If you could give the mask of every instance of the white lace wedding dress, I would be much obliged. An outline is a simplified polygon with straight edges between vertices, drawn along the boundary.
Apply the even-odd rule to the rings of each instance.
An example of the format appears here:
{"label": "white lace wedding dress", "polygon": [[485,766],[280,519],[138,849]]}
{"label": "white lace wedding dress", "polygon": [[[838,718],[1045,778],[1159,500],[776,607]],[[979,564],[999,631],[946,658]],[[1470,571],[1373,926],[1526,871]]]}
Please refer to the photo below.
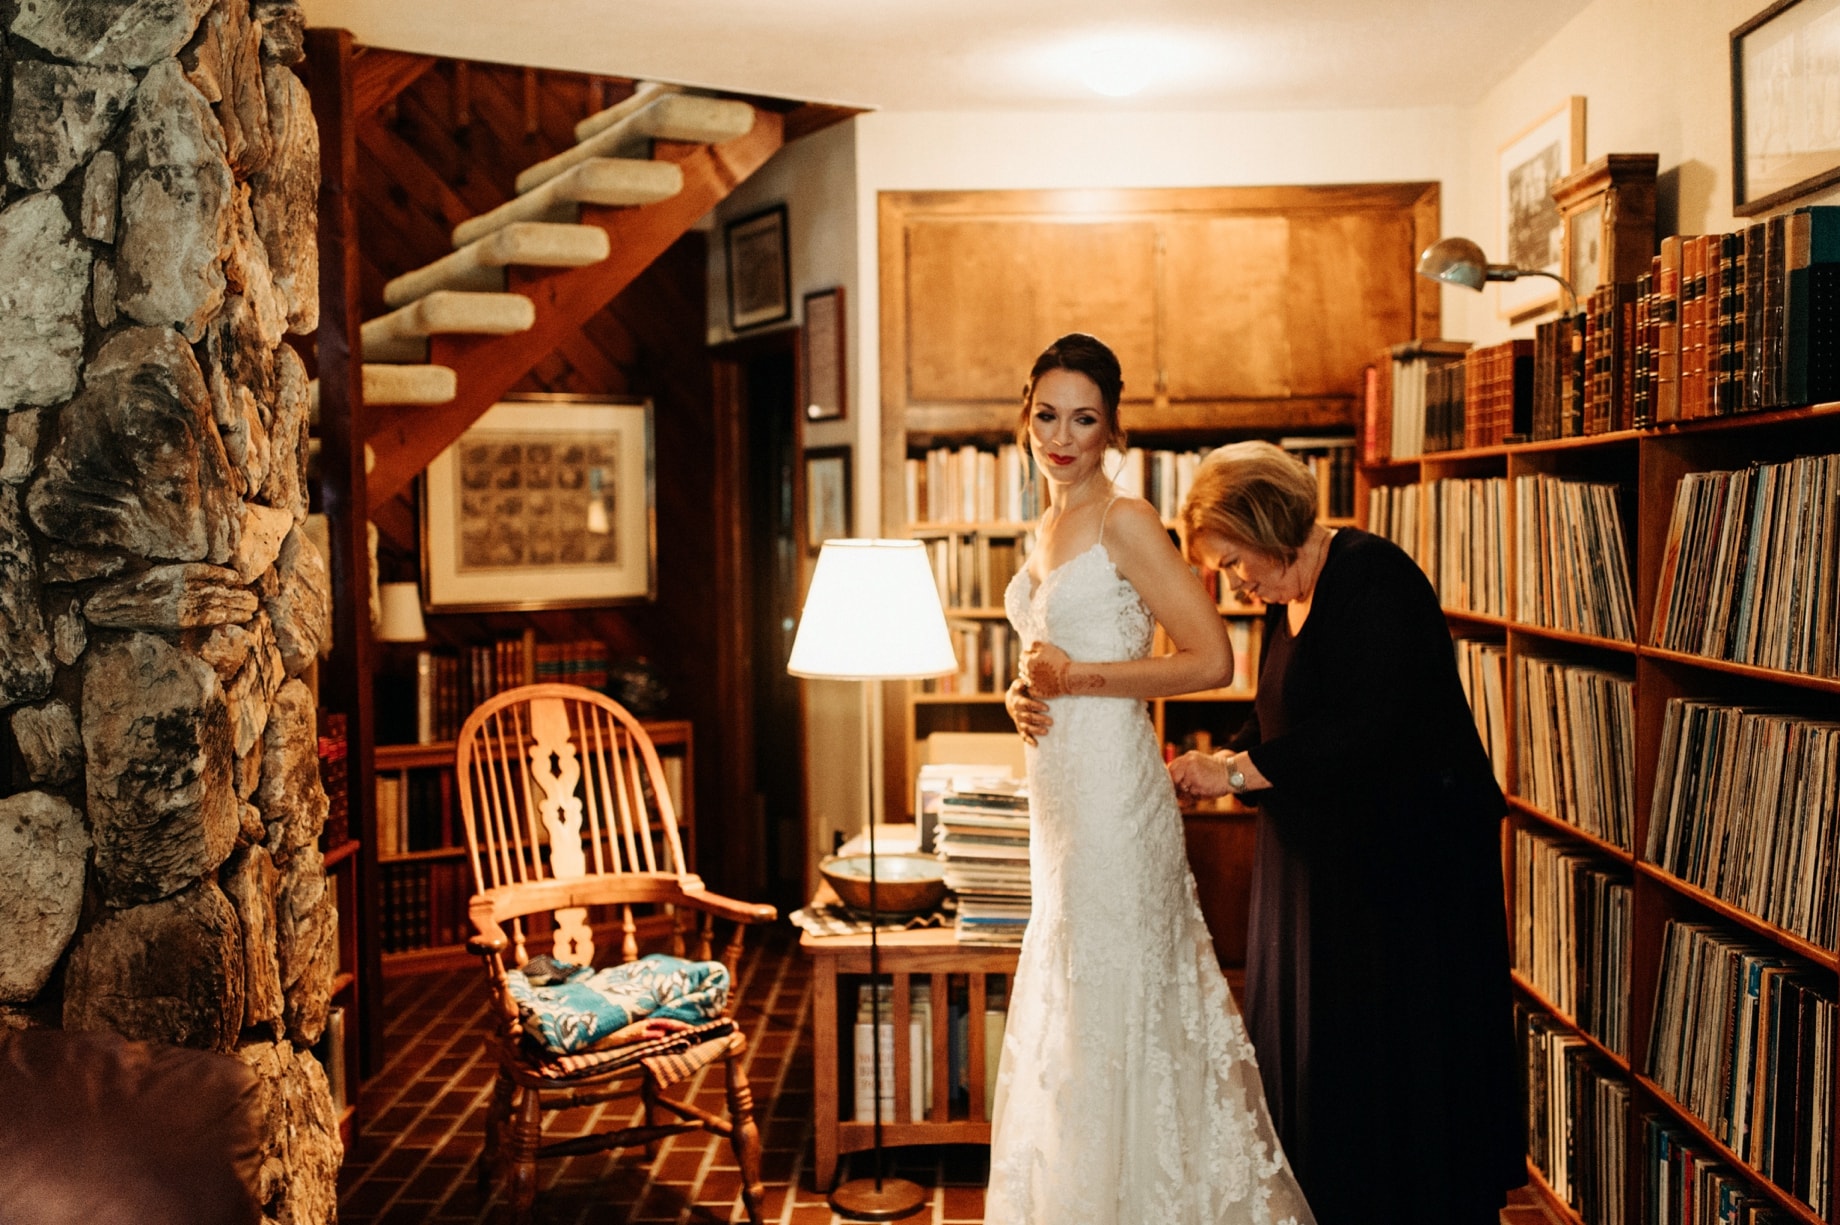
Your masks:
{"label": "white lace wedding dress", "polygon": [[[1033,907],[1012,992],[997,1092],[985,1225],[1314,1225],[1269,1121],[1253,1049],[1218,965],[1187,862],[1180,815],[1143,701],[1068,696],[1050,702],[1053,726],[1028,755],[1031,802]],[[1025,568],[1007,586],[1006,612],[1024,643],[1049,640],[1079,662],[1144,658],[1152,641],[1152,615],[1112,563],[1101,541],[1048,574],[1037,590]]]}

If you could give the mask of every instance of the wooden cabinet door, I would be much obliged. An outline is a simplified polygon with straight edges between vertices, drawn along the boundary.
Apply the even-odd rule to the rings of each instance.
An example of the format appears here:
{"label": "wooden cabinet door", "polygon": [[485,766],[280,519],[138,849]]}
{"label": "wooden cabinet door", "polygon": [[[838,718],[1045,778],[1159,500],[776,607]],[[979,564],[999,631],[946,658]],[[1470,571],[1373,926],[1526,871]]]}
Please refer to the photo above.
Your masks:
{"label": "wooden cabinet door", "polygon": [[1056,337],[1074,330],[1093,333],[1113,348],[1123,365],[1127,399],[1149,399],[1155,378],[1156,232],[1149,222],[977,218],[960,220],[917,219],[906,235],[907,403],[1018,403],[1032,360]]}
{"label": "wooden cabinet door", "polygon": [[1416,286],[1412,273],[1416,258],[1415,218],[1403,211],[1366,210],[1290,217],[1288,280],[1285,293],[1286,327],[1291,337],[1289,391],[1295,396],[1354,395],[1360,391],[1363,369],[1380,349],[1415,335]]}
{"label": "wooden cabinet door", "polygon": [[1285,397],[1290,395],[1290,357],[1293,324],[1286,306],[1290,271],[1290,220],[1274,215],[1227,215],[1195,218],[1170,218],[1163,223],[1164,250],[1162,360],[1168,398],[1174,401]]}

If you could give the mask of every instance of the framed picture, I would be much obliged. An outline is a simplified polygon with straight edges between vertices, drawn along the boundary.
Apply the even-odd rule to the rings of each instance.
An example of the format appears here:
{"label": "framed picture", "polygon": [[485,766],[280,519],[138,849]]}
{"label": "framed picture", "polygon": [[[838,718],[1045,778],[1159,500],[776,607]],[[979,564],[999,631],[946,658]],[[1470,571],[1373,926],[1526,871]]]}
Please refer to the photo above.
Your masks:
{"label": "framed picture", "polygon": [[1840,109],[1834,105],[1834,92],[1840,77],[1840,0],[1778,0],[1730,34],[1732,93],[1733,212],[1743,217],[1757,214],[1840,181]]}
{"label": "framed picture", "polygon": [[787,213],[784,205],[775,205],[729,224],[724,232],[728,271],[730,327],[738,331],[791,318],[789,256],[787,240]]}
{"label": "framed picture", "polygon": [[[1498,163],[1499,223],[1494,259],[1525,269],[1540,269],[1563,277],[1564,237],[1560,213],[1550,194],[1552,185],[1584,164],[1585,98],[1576,95],[1542,117],[1500,148]],[[1518,319],[1555,308],[1559,300],[1558,284],[1540,276],[1498,284],[1498,311],[1503,318]]]}
{"label": "framed picture", "polygon": [[844,288],[838,287],[806,294],[803,299],[804,323],[803,339],[807,419],[812,421],[843,420],[847,410],[844,302]]}
{"label": "framed picture", "polygon": [[850,536],[852,519],[851,456],[849,446],[813,448],[804,453],[806,544],[809,553],[816,553],[825,540]]}
{"label": "framed picture", "polygon": [[431,464],[424,475],[421,534],[424,591],[430,609],[480,611],[573,607],[650,601],[656,593],[652,406],[647,400],[568,396],[535,396],[497,403]]}

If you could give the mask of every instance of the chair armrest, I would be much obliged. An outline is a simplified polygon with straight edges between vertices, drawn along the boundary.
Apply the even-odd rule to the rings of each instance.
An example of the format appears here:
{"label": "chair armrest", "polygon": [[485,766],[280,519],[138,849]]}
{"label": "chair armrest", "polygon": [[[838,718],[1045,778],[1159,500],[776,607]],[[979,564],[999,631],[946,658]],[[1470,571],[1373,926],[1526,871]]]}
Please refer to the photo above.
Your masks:
{"label": "chair armrest", "polygon": [[699,878],[686,877],[683,888],[685,903],[723,918],[746,924],[754,924],[775,921],[778,916],[776,907],[769,904],[745,903],[711,892],[704,888]]}
{"label": "chair armrest", "polygon": [[510,944],[509,939],[495,916],[495,909],[491,899],[476,894],[469,905],[469,916],[477,932],[466,940],[466,947],[469,952],[482,957],[488,957],[506,952]]}

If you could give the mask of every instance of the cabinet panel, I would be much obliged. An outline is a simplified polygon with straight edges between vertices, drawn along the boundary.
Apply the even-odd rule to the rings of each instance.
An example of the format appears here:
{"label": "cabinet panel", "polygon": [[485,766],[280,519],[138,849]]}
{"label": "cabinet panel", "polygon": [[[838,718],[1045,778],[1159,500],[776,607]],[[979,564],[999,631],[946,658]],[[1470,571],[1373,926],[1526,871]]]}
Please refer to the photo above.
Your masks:
{"label": "cabinet panel", "polygon": [[970,220],[917,223],[907,233],[908,401],[1017,401],[1031,362],[1048,341],[1070,331],[1085,331],[1100,336],[1117,352],[1126,374],[1128,398],[1148,398],[1154,371],[1155,229],[1149,223],[1018,220]]}
{"label": "cabinet panel", "polygon": [[1414,335],[1415,287],[1412,272],[1416,259],[1414,218],[1404,211],[1361,211],[1336,214],[1303,214],[1290,217],[1289,277],[1283,301],[1291,344],[1289,391],[1298,397],[1359,393],[1363,371],[1376,351]]}
{"label": "cabinet panel", "polygon": [[1248,215],[1169,219],[1164,224],[1163,364],[1169,398],[1176,400],[1286,397],[1290,395],[1291,337],[1312,335],[1295,332],[1287,308],[1290,274],[1291,220],[1281,216]]}

